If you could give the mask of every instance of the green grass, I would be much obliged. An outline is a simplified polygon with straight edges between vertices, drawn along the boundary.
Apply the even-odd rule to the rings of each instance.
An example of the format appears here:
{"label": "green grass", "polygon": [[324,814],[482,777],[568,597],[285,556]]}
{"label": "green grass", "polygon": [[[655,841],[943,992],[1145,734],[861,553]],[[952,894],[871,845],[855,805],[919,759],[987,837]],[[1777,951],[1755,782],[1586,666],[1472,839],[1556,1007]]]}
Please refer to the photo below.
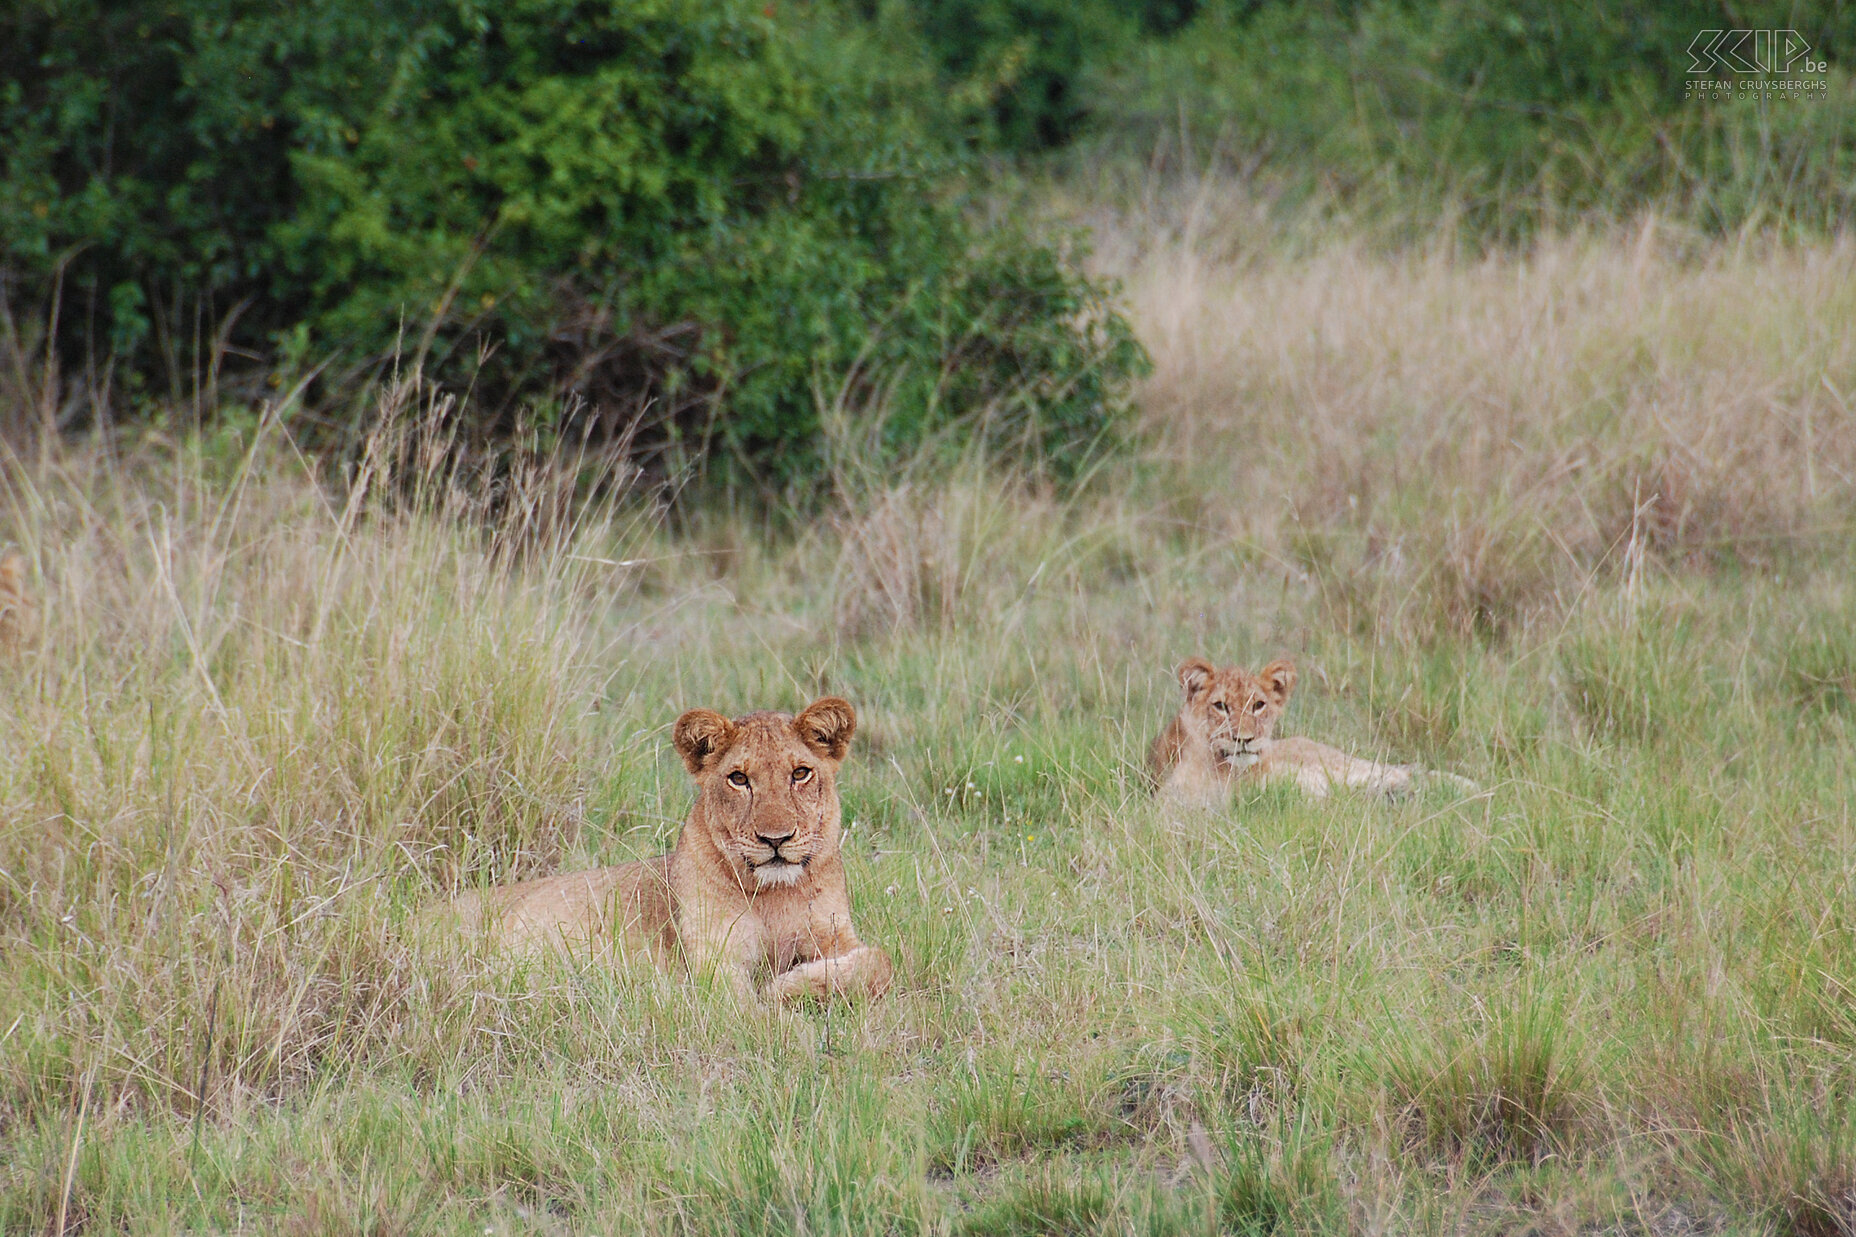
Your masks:
{"label": "green grass", "polygon": [[[1146,453],[1064,500],[975,471],[846,486],[846,500],[776,541],[712,515],[674,536],[642,501],[550,525],[546,475],[517,475],[498,502],[311,473],[268,427],[249,460],[188,440],[68,449],[5,467],[3,535],[28,553],[43,631],[0,674],[0,1231],[520,1232],[1146,1234],[1474,1230],[1848,1232],[1856,1183],[1856,836],[1852,807],[1850,428],[1820,402],[1856,386],[1851,350],[1805,331],[1754,369],[1674,307],[1712,268],[1653,260],[1665,357],[1566,343],[1576,319],[1498,330],[1517,296],[1483,264],[1417,270],[1427,300],[1381,295],[1401,267],[1367,267],[1359,305],[1288,305],[1211,356],[1160,346]],[[421,951],[400,934],[408,915],[456,887],[652,853],[669,844],[692,796],[666,735],[682,708],[792,708],[825,691],[849,696],[863,721],[843,782],[851,892],[861,934],[895,955],[897,987],[884,1002],[768,1012],[688,982],[551,960],[524,967]],[[1490,439],[1451,453],[1450,418],[1539,398],[1494,355],[1418,354],[1450,287],[1493,349],[1565,349],[1614,409],[1613,437],[1661,441],[1679,389],[1728,408],[1706,441],[1766,479],[1756,508],[1694,507],[1690,524],[1609,523],[1618,477],[1567,474],[1585,499],[1518,491]],[[1172,812],[1148,797],[1140,761],[1175,700],[1171,666],[1192,652],[1249,662],[1294,654],[1303,682],[1284,730],[1466,774],[1486,789],[1467,799],[1434,787],[1403,803],[1251,792],[1223,813]],[[1311,315],[1375,353],[1295,385]],[[1818,428],[1774,447],[1724,383],[1742,371],[1785,420],[1809,410]],[[1288,414],[1232,433],[1213,375]],[[1520,453],[1580,450],[1578,416],[1516,434]],[[1360,421],[1352,504],[1318,448],[1349,441],[1342,416]],[[1583,294],[1614,264],[1603,252],[1548,271]],[[1375,416],[1421,426],[1419,388],[1441,399],[1430,437],[1370,431]],[[1337,258],[1225,274],[1282,289]],[[1821,273],[1777,314],[1847,295]],[[1733,494],[1753,482],[1689,459]]]}

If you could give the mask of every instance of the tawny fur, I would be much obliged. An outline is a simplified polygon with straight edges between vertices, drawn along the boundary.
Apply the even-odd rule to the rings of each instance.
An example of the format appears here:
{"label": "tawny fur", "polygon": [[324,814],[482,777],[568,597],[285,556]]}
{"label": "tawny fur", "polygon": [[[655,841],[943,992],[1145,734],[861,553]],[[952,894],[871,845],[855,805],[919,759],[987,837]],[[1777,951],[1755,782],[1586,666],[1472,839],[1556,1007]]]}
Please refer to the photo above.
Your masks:
{"label": "tawny fur", "polygon": [[[1279,659],[1253,674],[1240,667],[1217,668],[1203,658],[1188,659],[1176,671],[1184,696],[1183,707],[1149,749],[1149,769],[1159,793],[1168,799],[1205,805],[1223,804],[1236,784],[1291,780],[1310,796],[1325,797],[1338,785],[1393,797],[1408,792],[1422,769],[1408,765],[1390,765],[1359,758],[1308,738],[1274,738],[1273,731],[1294,689],[1297,674],[1291,661]],[[1440,775],[1473,790],[1473,784],[1447,774]]]}
{"label": "tawny fur", "polygon": [[431,920],[483,931],[505,949],[528,953],[551,946],[618,956],[720,977],[742,993],[776,1000],[857,993],[878,997],[891,985],[892,965],[883,950],[861,943],[853,928],[840,848],[841,812],[835,779],[856,725],[851,704],[827,696],[797,715],[761,711],[732,720],[707,710],[691,710],[677,720],[673,741],[698,787],[698,798],[671,854],[653,859],[546,878],[457,898]]}
{"label": "tawny fur", "polygon": [[0,649],[13,650],[30,641],[36,629],[36,613],[25,584],[26,562],[18,553],[10,552],[0,557]]}

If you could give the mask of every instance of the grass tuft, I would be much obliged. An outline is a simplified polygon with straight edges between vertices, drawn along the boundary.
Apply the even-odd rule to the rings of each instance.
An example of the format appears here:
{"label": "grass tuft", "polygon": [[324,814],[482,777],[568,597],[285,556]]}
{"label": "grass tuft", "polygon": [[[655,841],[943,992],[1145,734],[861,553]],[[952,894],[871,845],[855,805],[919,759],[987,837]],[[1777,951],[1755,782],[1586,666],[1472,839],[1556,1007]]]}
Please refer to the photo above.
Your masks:
{"label": "grass tuft", "polygon": [[1385,1062],[1389,1090],[1414,1143],[1479,1168],[1512,1160],[1530,1164],[1564,1148],[1574,1129],[1586,1081],[1571,1019],[1549,1002],[1529,1001],[1516,1007],[1480,1014],[1479,1024],[1469,1031],[1436,1025],[1409,1030]]}
{"label": "grass tuft", "polygon": [[1731,1129],[1706,1141],[1703,1153],[1725,1191],[1774,1223],[1778,1231],[1797,1237],[1845,1237],[1856,1229],[1856,1124],[1848,1095],[1827,1096],[1815,1101],[1791,1095],[1772,1098],[1756,1119],[1735,1123]]}

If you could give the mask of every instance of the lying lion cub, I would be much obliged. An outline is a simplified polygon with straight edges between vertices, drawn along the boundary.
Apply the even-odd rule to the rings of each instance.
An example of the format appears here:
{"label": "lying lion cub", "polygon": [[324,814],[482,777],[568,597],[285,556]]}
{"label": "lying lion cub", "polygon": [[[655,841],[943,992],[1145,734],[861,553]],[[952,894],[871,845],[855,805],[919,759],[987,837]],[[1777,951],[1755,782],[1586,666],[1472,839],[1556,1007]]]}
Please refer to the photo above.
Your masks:
{"label": "lying lion cub", "polygon": [[[1291,779],[1308,794],[1324,798],[1335,784],[1393,796],[1409,791],[1415,775],[1427,772],[1415,766],[1387,765],[1355,757],[1307,738],[1273,739],[1272,732],[1295,686],[1296,672],[1292,662],[1280,658],[1253,675],[1238,667],[1217,668],[1203,658],[1191,658],[1176,671],[1185,696],[1183,708],[1150,748],[1149,767],[1159,792],[1169,798],[1208,805],[1222,803],[1238,778],[1257,783]],[[1441,775],[1472,791],[1474,783],[1446,774]]]}
{"label": "lying lion cub", "polygon": [[679,955],[691,973],[716,972],[749,996],[763,967],[773,974],[759,995],[775,1000],[860,992],[876,998],[889,988],[893,969],[884,951],[860,942],[852,926],[840,847],[840,803],[834,779],[855,730],[855,710],[842,698],[818,699],[798,715],[760,711],[732,720],[703,708],[686,712],[675,722],[673,742],[698,787],[698,798],[671,854],[657,858],[546,878],[459,897],[448,908],[455,919],[480,927],[505,947],[525,951],[551,944],[640,953],[667,965]]}

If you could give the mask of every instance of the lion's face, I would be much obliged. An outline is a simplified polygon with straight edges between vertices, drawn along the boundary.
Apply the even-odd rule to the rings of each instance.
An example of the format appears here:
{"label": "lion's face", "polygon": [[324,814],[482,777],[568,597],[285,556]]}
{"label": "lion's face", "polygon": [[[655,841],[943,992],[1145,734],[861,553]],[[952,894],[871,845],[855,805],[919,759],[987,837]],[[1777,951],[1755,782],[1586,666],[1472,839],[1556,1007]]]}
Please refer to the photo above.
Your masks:
{"label": "lion's face", "polygon": [[849,702],[828,696],[814,702],[797,716],[759,711],[733,720],[702,708],[684,713],[674,726],[674,744],[700,790],[693,822],[701,822],[719,851],[747,877],[749,890],[796,884],[814,860],[837,853],[841,813],[835,778],[855,728],[855,713]]}
{"label": "lion's face", "polygon": [[1209,749],[1215,762],[1242,768],[1256,762],[1292,692],[1296,678],[1295,666],[1287,660],[1276,660],[1254,675],[1239,667],[1217,668],[1203,658],[1193,658],[1182,664],[1176,672],[1186,699],[1181,716],[1191,741]]}

